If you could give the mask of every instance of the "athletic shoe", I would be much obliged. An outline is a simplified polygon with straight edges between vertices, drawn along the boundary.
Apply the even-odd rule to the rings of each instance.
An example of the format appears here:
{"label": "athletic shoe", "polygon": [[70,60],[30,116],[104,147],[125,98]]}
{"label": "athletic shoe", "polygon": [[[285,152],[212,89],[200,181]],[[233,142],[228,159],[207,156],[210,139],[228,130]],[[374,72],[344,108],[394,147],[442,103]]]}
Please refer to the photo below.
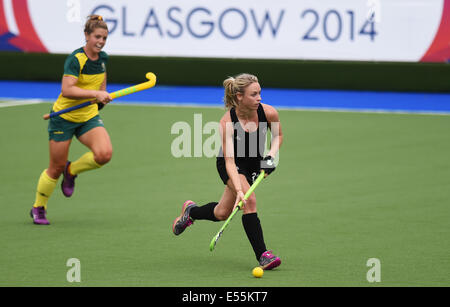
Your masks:
{"label": "athletic shoe", "polygon": [[259,261],[261,268],[265,270],[269,270],[273,269],[277,267],[281,264],[281,259],[278,257],[272,254],[272,253],[271,249],[270,251],[267,251],[262,254]]}
{"label": "athletic shoe", "polygon": [[196,203],[190,200],[187,200],[183,205],[181,215],[175,219],[173,223],[172,228],[174,234],[177,235],[181,234],[187,227],[193,224],[193,219],[191,218],[189,213],[192,208],[197,207]]}
{"label": "athletic shoe", "polygon": [[34,224],[43,225],[48,225],[50,224],[46,217],[46,211],[44,207],[33,207],[30,212],[30,216],[33,218],[33,222]]}
{"label": "athletic shoe", "polygon": [[76,174],[75,176],[71,175],[68,169],[71,162],[67,161],[63,174],[63,180],[61,184],[62,193],[67,197],[71,197],[74,191],[75,182]]}

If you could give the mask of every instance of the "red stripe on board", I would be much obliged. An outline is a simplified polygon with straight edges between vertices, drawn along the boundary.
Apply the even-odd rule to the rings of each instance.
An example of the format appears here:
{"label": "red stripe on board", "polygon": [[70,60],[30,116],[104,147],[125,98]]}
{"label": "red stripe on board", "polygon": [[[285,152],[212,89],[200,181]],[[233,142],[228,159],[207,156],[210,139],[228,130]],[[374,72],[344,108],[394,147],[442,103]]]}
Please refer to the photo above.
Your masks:
{"label": "red stripe on board", "polygon": [[46,48],[42,43],[34,28],[33,24],[30,17],[29,11],[28,4],[27,0],[13,0],[13,9],[16,21],[19,31],[19,36],[10,40],[11,44],[17,47],[26,52],[49,52]]}
{"label": "red stripe on board", "polygon": [[6,16],[5,14],[3,0],[0,0],[0,35],[1,35],[5,33],[9,32],[8,26],[6,20]]}
{"label": "red stripe on board", "polygon": [[439,28],[437,33],[431,45],[425,54],[420,61],[423,62],[444,62],[450,60],[450,0],[444,0],[444,4],[443,11]]}

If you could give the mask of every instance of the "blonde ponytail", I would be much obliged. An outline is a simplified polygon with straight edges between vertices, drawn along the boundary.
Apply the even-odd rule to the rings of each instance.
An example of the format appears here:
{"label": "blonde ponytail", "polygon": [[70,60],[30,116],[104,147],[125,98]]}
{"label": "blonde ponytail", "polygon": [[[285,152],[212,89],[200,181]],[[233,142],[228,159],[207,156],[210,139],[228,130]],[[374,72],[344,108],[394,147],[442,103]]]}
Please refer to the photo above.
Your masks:
{"label": "blonde ponytail", "polygon": [[244,93],[246,88],[252,83],[259,82],[256,76],[247,73],[243,73],[234,77],[230,77],[224,80],[223,84],[225,93],[224,94],[224,101],[226,109],[230,109],[234,107],[237,107],[239,103],[237,97],[237,93]]}

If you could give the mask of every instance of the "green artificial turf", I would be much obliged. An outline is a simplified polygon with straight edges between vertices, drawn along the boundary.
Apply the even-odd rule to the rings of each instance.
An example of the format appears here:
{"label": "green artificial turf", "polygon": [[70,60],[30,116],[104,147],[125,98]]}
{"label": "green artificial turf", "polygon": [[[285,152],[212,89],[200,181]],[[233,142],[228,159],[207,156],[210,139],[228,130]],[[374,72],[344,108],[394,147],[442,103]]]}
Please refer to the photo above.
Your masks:
{"label": "green artificial turf", "polygon": [[[172,234],[171,225],[186,198],[201,204],[219,200],[224,187],[217,173],[214,158],[174,158],[171,153],[171,143],[178,136],[170,133],[174,122],[185,121],[193,126],[194,114],[203,114],[203,124],[220,119],[225,110],[217,108],[178,108],[112,105],[100,112],[113,141],[114,153],[111,162],[101,169],[81,174],[77,179],[75,193],[69,200],[63,196],[58,185],[49,201],[48,214],[51,226],[35,226],[29,216],[39,175],[48,165],[47,123],[40,118],[49,108],[49,104],[0,108],[0,286],[276,286],[448,286],[450,282],[449,242],[450,198],[450,116],[280,111],[284,141],[277,170],[260,184],[256,191],[257,204],[267,246],[282,258],[282,265],[258,279],[250,273],[257,263],[242,226],[240,213],[235,217],[213,252],[209,252],[209,243],[222,224],[199,220],[178,237]],[[70,268],[65,265],[70,258],[78,258],[81,264],[81,283],[69,283],[65,277]],[[369,258],[379,258],[381,265],[381,283],[369,283],[366,278]],[[87,150],[74,138],[69,158],[74,161]]]}

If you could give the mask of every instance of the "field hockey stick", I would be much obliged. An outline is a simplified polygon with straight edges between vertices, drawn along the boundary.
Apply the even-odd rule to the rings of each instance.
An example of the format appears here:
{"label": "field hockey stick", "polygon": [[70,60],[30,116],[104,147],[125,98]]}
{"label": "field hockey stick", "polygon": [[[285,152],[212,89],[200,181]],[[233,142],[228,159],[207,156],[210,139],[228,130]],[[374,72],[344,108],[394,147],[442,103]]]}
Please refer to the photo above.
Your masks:
{"label": "field hockey stick", "polygon": [[[222,235],[224,231],[229,224],[236,213],[241,209],[243,205],[243,201],[241,200],[228,218],[220,229],[218,233],[215,235],[211,241],[210,246],[210,251],[213,251],[219,239]],[[260,174],[251,186],[244,196],[244,200],[247,200],[264,177],[265,173],[263,169]]]}
{"label": "field hockey stick", "polygon": [[[111,98],[114,99],[131,94],[151,88],[156,85],[156,77],[154,73],[148,72],[146,75],[147,81],[133,86],[110,93]],[[44,120],[47,120],[53,117],[82,108],[98,102],[95,100],[91,100],[93,101],[88,101],[75,106],[71,107],[55,112],[43,115]]]}

